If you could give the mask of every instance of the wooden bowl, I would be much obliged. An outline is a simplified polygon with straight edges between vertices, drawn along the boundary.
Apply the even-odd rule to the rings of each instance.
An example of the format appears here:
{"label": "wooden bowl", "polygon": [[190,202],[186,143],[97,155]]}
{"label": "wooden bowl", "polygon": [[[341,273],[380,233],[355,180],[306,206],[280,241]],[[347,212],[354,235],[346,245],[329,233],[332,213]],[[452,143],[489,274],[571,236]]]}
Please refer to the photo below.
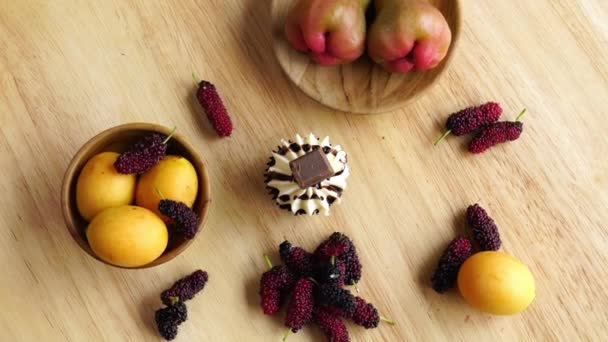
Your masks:
{"label": "wooden bowl", "polygon": [[331,108],[347,112],[366,114],[388,112],[402,107],[422,94],[438,81],[450,64],[459,38],[462,24],[460,4],[460,0],[430,0],[430,2],[442,12],[448,23],[452,32],[452,41],[448,53],[443,61],[436,68],[423,72],[412,72],[404,74],[391,73],[387,72],[373,62],[365,55],[352,63],[339,66],[321,66],[312,61],[308,56],[293,49],[285,39],[284,30],[284,19],[288,11],[297,0],[273,0],[272,7],[272,15],[273,45],[276,56],[282,68],[291,81],[305,93],[321,103]]}
{"label": "wooden bowl", "polygon": [[[89,245],[85,234],[85,230],[88,224],[80,215],[76,203],[76,185],[79,174],[88,160],[96,154],[107,151],[120,152],[124,151],[139,138],[146,134],[156,132],[166,135],[170,134],[171,129],[159,125],[147,123],[131,123],[108,129],[100,133],[87,142],[74,156],[64,176],[61,197],[61,204],[64,218],[70,234],[82,249],[91,256],[111,266],[126,268],[108,263],[96,256]],[[184,137],[177,133],[168,142],[168,153],[180,155],[189,160],[197,171],[199,188],[193,209],[200,218],[199,235],[207,218],[210,201],[210,190],[207,169],[203,160],[198,154],[192,145],[186,141]],[[159,265],[167,262],[174,258],[186,249],[195,239],[188,240],[177,236],[170,236],[167,248],[160,257],[148,264],[134,268],[147,268]]]}

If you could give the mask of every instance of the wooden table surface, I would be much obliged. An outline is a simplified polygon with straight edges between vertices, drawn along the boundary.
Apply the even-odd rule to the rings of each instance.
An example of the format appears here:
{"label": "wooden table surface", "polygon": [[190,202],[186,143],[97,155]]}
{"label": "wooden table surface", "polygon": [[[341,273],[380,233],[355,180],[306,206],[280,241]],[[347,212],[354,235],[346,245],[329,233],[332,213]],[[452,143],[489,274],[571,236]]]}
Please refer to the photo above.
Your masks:
{"label": "wooden table surface", "polygon": [[[0,278],[0,339],[23,341],[157,341],[152,315],[161,304],[157,294],[176,279],[198,268],[208,270],[211,280],[204,292],[189,304],[190,319],[180,327],[179,341],[279,341],[285,331],[281,319],[262,316],[257,295],[259,276],[266,268],[261,254],[268,253],[277,261],[276,247],[284,238],[310,249],[336,229],[348,233],[357,245],[365,268],[360,293],[398,324],[368,331],[349,325],[352,341],[505,341],[608,340],[608,136],[608,2],[602,0],[554,1],[463,1],[464,27],[455,60],[440,84],[406,108],[384,115],[360,116],[332,111],[314,102],[291,85],[276,62],[271,48],[269,0],[101,1],[4,1],[0,2],[0,254],[3,269]],[[101,264],[80,250],[64,226],[59,199],[62,176],[72,156],[83,143],[103,129],[134,120],[176,126],[198,148],[209,164],[213,203],[206,228],[189,249],[170,263],[147,270],[122,270]],[[525,313],[510,317],[490,317],[467,306],[456,293],[440,296],[429,288],[429,278],[440,251],[462,226],[465,207],[479,200],[500,225],[505,250],[528,264],[537,280],[537,299]],[[281,139],[311,132],[329,136],[348,152],[352,172],[342,205],[334,208],[331,217],[293,217],[277,209],[265,192],[261,177],[270,151]],[[439,147],[431,146],[449,112],[490,99],[501,102],[507,119],[528,107],[523,138],[480,155],[466,153],[466,139],[451,137]],[[231,139],[218,139],[193,99],[192,70],[219,86],[237,126]],[[309,327],[288,341],[322,340],[322,334]]]}

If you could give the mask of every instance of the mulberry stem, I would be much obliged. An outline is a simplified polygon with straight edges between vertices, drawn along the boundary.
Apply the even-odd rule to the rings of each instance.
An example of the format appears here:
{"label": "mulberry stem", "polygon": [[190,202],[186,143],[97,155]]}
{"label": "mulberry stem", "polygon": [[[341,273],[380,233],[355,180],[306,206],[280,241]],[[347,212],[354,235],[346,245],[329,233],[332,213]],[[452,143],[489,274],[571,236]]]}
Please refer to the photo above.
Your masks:
{"label": "mulberry stem", "polygon": [[165,199],[165,198],[159,189],[156,186],[154,187],[155,191],[161,200]]}
{"label": "mulberry stem", "polygon": [[515,122],[519,122],[522,117],[523,117],[527,110],[528,109],[523,109],[521,113],[516,117]]}
{"label": "mulberry stem", "polygon": [[273,265],[268,255],[264,254],[264,259],[270,270],[271,268],[272,270]]}
{"label": "mulberry stem", "polygon": [[176,131],[177,127],[175,126],[174,126],[168,137],[161,143],[163,144],[167,144],[167,143],[174,135]]}
{"label": "mulberry stem", "polygon": [[192,77],[196,85],[197,84],[198,86],[199,80],[199,79],[195,73],[196,72],[192,71]]}
{"label": "mulberry stem", "polygon": [[391,325],[395,325],[397,323],[391,319],[385,317],[381,315],[379,317],[381,321],[382,321]]}
{"label": "mulberry stem", "polygon": [[435,146],[445,139],[451,132],[451,130],[448,130],[436,140],[433,145]]}
{"label": "mulberry stem", "polygon": [[291,330],[292,329],[288,329],[284,335],[282,339],[282,341],[286,341],[287,338]]}
{"label": "mulberry stem", "polygon": [[319,284],[314,278],[310,277],[307,278],[314,283],[314,284],[319,285]]}
{"label": "mulberry stem", "polygon": [[332,266],[335,266],[335,256],[331,256],[330,261]]}

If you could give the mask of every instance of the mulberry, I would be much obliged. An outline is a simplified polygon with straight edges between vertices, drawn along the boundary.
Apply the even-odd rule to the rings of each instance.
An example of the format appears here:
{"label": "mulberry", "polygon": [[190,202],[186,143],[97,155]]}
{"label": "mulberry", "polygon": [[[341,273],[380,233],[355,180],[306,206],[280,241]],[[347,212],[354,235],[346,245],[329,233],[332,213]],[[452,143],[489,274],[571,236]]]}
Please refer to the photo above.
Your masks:
{"label": "mulberry", "polygon": [[178,325],[186,321],[188,317],[187,316],[187,308],[185,304],[181,302],[178,302],[173,305],[160,309],[155,312],[155,319],[157,327],[159,333],[164,339],[169,340],[173,340],[177,335],[178,329]]}
{"label": "mulberry", "polygon": [[320,260],[326,260],[332,257],[338,257],[348,252],[351,248],[352,243],[349,238],[345,235],[338,232],[335,232],[325,241],[316,249],[314,253],[316,258]]}
{"label": "mulberry", "polygon": [[431,279],[433,289],[439,293],[443,293],[454,286],[456,281],[459,269],[464,262],[472,253],[472,246],[470,240],[462,236],[458,236],[452,240],[440,258],[437,268]]}
{"label": "mulberry", "polygon": [[321,262],[316,265],[315,279],[320,283],[329,283],[336,284],[340,287],[343,287],[345,283],[346,267],[344,261],[340,260],[334,260],[334,264],[331,263],[331,261],[327,261]]}
{"label": "mulberry", "polygon": [[354,285],[359,282],[362,276],[362,264],[360,263],[358,254],[355,246],[350,239],[346,238],[350,246],[349,250],[345,254],[341,255],[338,259],[344,262],[346,268],[345,281],[345,285]]}
{"label": "mulberry", "polygon": [[209,120],[219,136],[224,137],[231,135],[233,128],[232,122],[223,102],[217,91],[216,87],[212,83],[203,80],[199,83],[196,95],[199,102],[204,109]]}
{"label": "mulberry", "polygon": [[293,290],[290,302],[287,309],[287,315],[285,321],[285,325],[290,328],[292,332],[296,333],[298,331],[312,319],[313,309],[314,309],[313,282],[307,278],[302,278],[297,281]]}
{"label": "mulberry", "polygon": [[518,139],[523,131],[523,124],[520,120],[526,112],[526,108],[516,117],[515,121],[498,122],[487,125],[474,137],[469,146],[469,152],[477,154],[482,153],[493,146],[510,141],[514,141]]}
{"label": "mulberry", "polygon": [[167,142],[174,133],[175,129],[168,137],[157,133],[151,134],[145,136],[120,155],[114,164],[115,169],[120,173],[125,174],[139,174],[148,170],[158,163],[166,154],[167,148]]}
{"label": "mulberry", "polygon": [[497,251],[501,246],[501,241],[498,229],[494,221],[481,206],[475,204],[468,207],[466,214],[467,223],[471,229],[475,240],[482,251]]}
{"label": "mulberry", "polygon": [[264,314],[268,315],[272,315],[278,312],[281,304],[285,296],[293,287],[295,280],[291,272],[284,266],[275,266],[271,269],[263,274],[260,283],[260,289],[259,293],[261,298],[261,304]]}
{"label": "mulberry", "polygon": [[175,282],[172,287],[166,290],[161,293],[161,299],[164,304],[169,306],[179,302],[184,302],[191,299],[204,288],[208,280],[208,275],[206,271],[198,270],[191,274]]}
{"label": "mulberry", "polygon": [[450,115],[446,124],[446,132],[434,142],[435,146],[451,133],[457,136],[465,135],[476,131],[486,125],[497,121],[500,117],[502,113],[502,108],[498,103],[491,102],[475,107],[470,107]]}
{"label": "mulberry", "polygon": [[379,314],[377,310],[372,304],[368,303],[363,299],[359,297],[356,297],[356,308],[352,317],[353,322],[358,325],[365,327],[367,329],[375,328],[379,325],[380,318]]}
{"label": "mulberry", "polygon": [[300,247],[294,246],[288,241],[285,241],[279,245],[279,253],[282,260],[287,267],[294,273],[298,276],[303,277],[308,277],[312,276],[313,270],[313,255]]}
{"label": "mulberry", "polygon": [[345,325],[341,319],[332,312],[324,308],[317,308],[314,313],[314,321],[324,333],[326,337],[328,342],[348,342],[350,341],[347,329]]}
{"label": "mulberry", "polygon": [[169,218],[173,221],[172,227],[174,231],[183,235],[186,239],[190,239],[194,238],[198,230],[198,225],[199,219],[194,211],[184,203],[171,200],[164,199],[159,202],[159,212]]}
{"label": "mulberry", "polygon": [[498,122],[488,126],[475,137],[471,142],[469,146],[469,151],[475,154],[483,153],[484,152],[491,147],[505,142],[518,140],[523,130],[523,124],[520,122]]}
{"label": "mulberry", "polygon": [[329,307],[331,307],[341,311],[344,315],[348,315],[353,314],[356,308],[356,301],[354,296],[348,290],[341,288],[334,284],[322,284],[319,288],[318,295],[319,303]]}

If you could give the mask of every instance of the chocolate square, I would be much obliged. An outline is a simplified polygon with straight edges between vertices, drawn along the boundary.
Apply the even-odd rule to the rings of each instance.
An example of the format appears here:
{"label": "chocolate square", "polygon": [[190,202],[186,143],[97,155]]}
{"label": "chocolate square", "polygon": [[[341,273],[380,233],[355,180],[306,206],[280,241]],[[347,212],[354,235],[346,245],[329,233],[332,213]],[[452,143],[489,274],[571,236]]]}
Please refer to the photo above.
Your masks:
{"label": "chocolate square", "polygon": [[295,181],[301,189],[305,189],[311,186],[315,185],[328,178],[334,175],[333,169],[322,149],[316,149],[290,162],[290,167]]}

